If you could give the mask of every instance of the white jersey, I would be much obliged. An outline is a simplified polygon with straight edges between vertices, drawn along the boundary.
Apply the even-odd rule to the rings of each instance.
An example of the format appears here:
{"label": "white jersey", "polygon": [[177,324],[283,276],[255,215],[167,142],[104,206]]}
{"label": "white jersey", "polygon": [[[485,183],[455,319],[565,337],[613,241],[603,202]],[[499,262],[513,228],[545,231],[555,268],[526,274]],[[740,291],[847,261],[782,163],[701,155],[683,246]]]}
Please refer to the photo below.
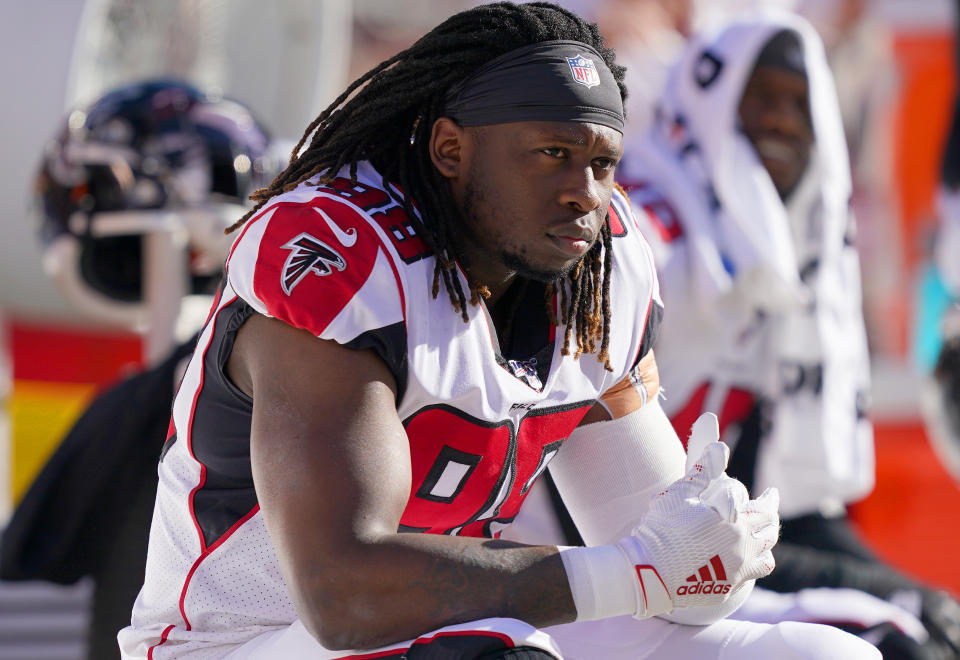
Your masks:
{"label": "white jersey", "polygon": [[519,352],[501,348],[485,305],[468,306],[468,323],[453,310],[447,295],[431,296],[435,258],[415,235],[400,204],[383,189],[382,178],[368,165],[361,165],[356,185],[343,177],[324,187],[310,182],[276,198],[245,225],[227,261],[227,276],[185,375],[173,407],[173,427],[163,453],[144,586],[134,606],[132,625],[119,634],[124,657],[217,657],[260,633],[290,625],[297,617],[259,511],[251,473],[249,435],[252,402],[224,374],[237,329],[255,312],[272,317],[348,347],[374,349],[392,371],[398,387],[397,409],[410,441],[413,489],[400,521],[400,531],[495,537],[513,519],[532,484],[599,396],[631,374],[654,340],[662,312],[652,258],[623,197],[616,191],[610,209],[613,251],[611,294],[613,326],[609,350],[612,373],[590,353],[577,358],[561,355],[564,328],[551,326],[543,313],[543,288],[521,300],[514,323],[522,324],[526,346]]}

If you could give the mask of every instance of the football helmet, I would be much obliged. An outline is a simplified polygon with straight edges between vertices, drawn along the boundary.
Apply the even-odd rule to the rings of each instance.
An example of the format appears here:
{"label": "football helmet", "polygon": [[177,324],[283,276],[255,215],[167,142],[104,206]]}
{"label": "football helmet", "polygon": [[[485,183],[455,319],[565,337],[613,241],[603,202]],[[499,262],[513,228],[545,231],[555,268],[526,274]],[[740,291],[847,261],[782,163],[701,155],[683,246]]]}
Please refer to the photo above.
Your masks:
{"label": "football helmet", "polygon": [[281,155],[273,150],[266,130],[241,103],[205,94],[189,84],[172,80],[150,80],[113,89],[87,107],[72,111],[46,149],[35,180],[35,197],[45,269],[71,304],[103,321],[141,327],[150,321],[144,294],[144,237],[154,232],[170,232],[180,237],[189,252],[189,293],[207,293],[219,278],[231,238],[222,232],[248,209],[247,199],[253,190],[267,184],[281,167]]}

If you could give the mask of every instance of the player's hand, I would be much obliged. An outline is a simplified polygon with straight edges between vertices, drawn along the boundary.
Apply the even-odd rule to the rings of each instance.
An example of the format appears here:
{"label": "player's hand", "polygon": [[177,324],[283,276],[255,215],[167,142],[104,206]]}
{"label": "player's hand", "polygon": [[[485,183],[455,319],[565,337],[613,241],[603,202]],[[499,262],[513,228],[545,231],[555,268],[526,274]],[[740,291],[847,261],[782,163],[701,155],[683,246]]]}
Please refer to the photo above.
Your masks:
{"label": "player's hand", "polygon": [[676,607],[709,606],[725,601],[746,582],[769,574],[775,568],[771,550],[779,536],[779,491],[768,488],[757,500],[750,500],[744,486],[724,473],[729,456],[729,448],[718,440],[716,416],[707,413],[695,422],[688,446],[691,454],[701,448],[698,461],[688,462],[687,474],[651,501],[650,508],[633,532],[617,544],[635,566],[638,581],[636,618],[644,618],[670,611]]}

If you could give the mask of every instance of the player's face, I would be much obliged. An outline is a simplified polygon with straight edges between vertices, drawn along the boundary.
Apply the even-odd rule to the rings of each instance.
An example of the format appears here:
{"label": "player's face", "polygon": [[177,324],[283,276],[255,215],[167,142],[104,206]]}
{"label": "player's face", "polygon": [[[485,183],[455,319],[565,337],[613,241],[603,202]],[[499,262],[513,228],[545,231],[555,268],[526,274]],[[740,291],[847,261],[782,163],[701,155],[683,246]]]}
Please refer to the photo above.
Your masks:
{"label": "player's face", "polygon": [[796,186],[807,167],[813,139],[807,79],[801,74],[773,67],[757,67],[748,82],[739,106],[739,115],[744,133],[752,144],[782,198],[786,197]]}
{"label": "player's face", "polygon": [[515,122],[466,130],[463,176],[451,182],[466,219],[467,238],[461,247],[475,281],[493,288],[510,280],[514,274],[542,281],[553,281],[569,272],[598,240],[612,194],[615,168],[622,154],[622,135],[616,130],[596,124],[569,122]]}

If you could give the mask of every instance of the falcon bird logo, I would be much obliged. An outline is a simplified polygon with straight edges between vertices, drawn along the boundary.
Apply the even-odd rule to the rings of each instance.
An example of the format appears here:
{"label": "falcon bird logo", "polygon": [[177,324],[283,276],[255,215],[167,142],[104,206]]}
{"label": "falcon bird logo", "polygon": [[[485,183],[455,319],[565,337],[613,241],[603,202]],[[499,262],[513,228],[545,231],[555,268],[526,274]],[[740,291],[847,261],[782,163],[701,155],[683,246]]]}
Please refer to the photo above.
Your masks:
{"label": "falcon bird logo", "polygon": [[326,276],[331,274],[334,270],[343,271],[347,266],[345,259],[335,250],[325,243],[306,233],[302,233],[286,243],[282,247],[291,251],[285,262],[281,276],[281,285],[285,294],[289,295],[305,276],[311,272],[319,276]]}

